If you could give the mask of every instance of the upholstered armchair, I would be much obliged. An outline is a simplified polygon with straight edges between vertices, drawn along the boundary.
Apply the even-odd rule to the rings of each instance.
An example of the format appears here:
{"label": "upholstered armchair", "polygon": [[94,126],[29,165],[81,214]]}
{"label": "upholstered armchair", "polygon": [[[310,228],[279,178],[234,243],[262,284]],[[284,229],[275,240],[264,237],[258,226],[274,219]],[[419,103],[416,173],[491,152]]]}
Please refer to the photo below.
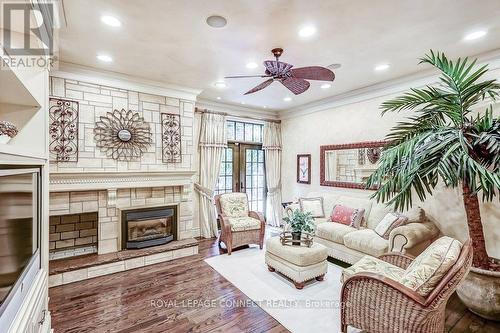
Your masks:
{"label": "upholstered armchair", "polygon": [[423,333],[444,332],[445,318],[445,308],[449,298],[470,268],[472,260],[472,248],[469,241],[463,244],[449,237],[442,237],[437,240],[416,258],[400,253],[391,253],[375,258],[367,256],[363,258],[354,265],[344,270],[341,294],[341,326],[342,332],[347,332],[347,325],[372,333],[380,333],[419,332]]}
{"label": "upholstered armchair", "polygon": [[215,200],[217,211],[221,226],[221,233],[219,237],[219,246],[222,241],[227,246],[228,255],[231,255],[233,249],[244,245],[253,244],[258,244],[262,250],[265,231],[265,220],[261,213],[253,211],[249,211],[248,200],[246,193],[233,192],[235,193],[227,193],[215,196]]}

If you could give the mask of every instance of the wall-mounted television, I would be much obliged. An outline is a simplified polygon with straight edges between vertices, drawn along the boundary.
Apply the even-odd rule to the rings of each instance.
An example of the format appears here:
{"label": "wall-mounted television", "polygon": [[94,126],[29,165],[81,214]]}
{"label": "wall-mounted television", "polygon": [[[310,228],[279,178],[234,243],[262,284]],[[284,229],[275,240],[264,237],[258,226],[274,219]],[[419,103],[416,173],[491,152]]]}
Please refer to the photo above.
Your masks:
{"label": "wall-mounted television", "polygon": [[39,168],[11,168],[0,165],[0,327],[9,327],[14,319],[35,278],[41,267],[40,256],[40,247],[41,185]]}

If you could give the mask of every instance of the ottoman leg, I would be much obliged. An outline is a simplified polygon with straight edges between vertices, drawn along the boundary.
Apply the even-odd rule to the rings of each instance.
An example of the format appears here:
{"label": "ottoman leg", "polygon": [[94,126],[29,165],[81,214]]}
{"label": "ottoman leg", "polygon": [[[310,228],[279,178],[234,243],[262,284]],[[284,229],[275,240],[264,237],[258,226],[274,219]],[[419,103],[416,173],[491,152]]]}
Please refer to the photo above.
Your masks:
{"label": "ottoman leg", "polygon": [[304,285],[304,282],[295,282],[294,280],[294,284],[297,290],[298,288],[299,290],[303,289]]}
{"label": "ottoman leg", "polygon": [[319,281],[323,281],[324,279],[325,274],[324,276],[324,274],[315,278],[317,279],[315,280]]}
{"label": "ottoman leg", "polygon": [[276,270],[274,268],[268,265],[268,269],[270,272],[274,272]]}

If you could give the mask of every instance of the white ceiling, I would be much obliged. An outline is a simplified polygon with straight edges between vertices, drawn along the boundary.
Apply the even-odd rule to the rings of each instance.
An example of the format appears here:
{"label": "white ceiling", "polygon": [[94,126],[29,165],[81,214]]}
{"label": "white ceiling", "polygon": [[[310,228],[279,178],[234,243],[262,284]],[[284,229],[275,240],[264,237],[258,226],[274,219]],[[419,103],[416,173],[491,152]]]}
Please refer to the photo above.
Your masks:
{"label": "white ceiling", "polygon": [[[278,110],[288,109],[325,98],[425,70],[424,66],[417,66],[418,58],[430,49],[444,51],[451,57],[475,55],[500,48],[500,0],[388,0],[366,1],[338,0],[88,0],[63,0],[67,24],[60,29],[60,57],[62,61],[203,90],[200,97],[211,100],[221,97],[219,102],[239,104],[244,101],[245,106]],[[301,95],[294,96],[278,82],[255,94],[244,96],[245,92],[265,79],[226,79],[227,89],[216,89],[213,84],[225,76],[241,74],[250,75],[264,72],[262,61],[273,58],[269,50],[279,46],[285,50],[281,60],[297,67],[341,63],[342,67],[335,71],[336,79],[330,89],[320,89],[321,82],[312,80],[310,89]],[[204,20],[213,13],[227,17],[228,25],[220,29],[210,28]],[[310,39],[301,39],[298,35],[299,27],[309,24],[314,25],[318,32]],[[484,38],[470,42],[462,41],[464,35],[479,29],[488,29],[488,34]],[[121,28],[111,28],[100,21],[101,15],[113,15],[122,22]],[[105,53],[113,56],[113,63],[102,63],[95,58],[97,53]],[[374,72],[374,66],[386,62],[392,64],[388,71]],[[252,70],[245,68],[248,61],[258,62],[259,67]],[[284,96],[292,96],[292,102],[283,102]]]}

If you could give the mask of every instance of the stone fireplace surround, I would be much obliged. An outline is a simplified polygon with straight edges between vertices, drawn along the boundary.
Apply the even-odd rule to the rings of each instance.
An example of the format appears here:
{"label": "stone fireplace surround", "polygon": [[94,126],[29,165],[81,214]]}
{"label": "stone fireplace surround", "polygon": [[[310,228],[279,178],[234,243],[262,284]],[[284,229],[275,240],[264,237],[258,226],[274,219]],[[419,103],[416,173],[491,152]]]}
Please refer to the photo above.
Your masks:
{"label": "stone fireplace surround", "polygon": [[[164,171],[152,172],[145,172],[118,172],[54,173],[50,175],[50,189],[49,212],[50,216],[65,216],[63,215],[97,212],[98,216],[97,237],[97,247],[99,255],[117,252],[122,250],[121,211],[125,210],[177,205],[177,240],[193,239],[193,223],[192,178],[195,171]],[[51,277],[51,286],[73,282],[73,279],[69,278],[65,281],[63,276]],[[197,246],[189,250],[183,249],[183,255],[197,254]],[[86,277],[80,276],[78,280],[91,277],[87,275]]]}

